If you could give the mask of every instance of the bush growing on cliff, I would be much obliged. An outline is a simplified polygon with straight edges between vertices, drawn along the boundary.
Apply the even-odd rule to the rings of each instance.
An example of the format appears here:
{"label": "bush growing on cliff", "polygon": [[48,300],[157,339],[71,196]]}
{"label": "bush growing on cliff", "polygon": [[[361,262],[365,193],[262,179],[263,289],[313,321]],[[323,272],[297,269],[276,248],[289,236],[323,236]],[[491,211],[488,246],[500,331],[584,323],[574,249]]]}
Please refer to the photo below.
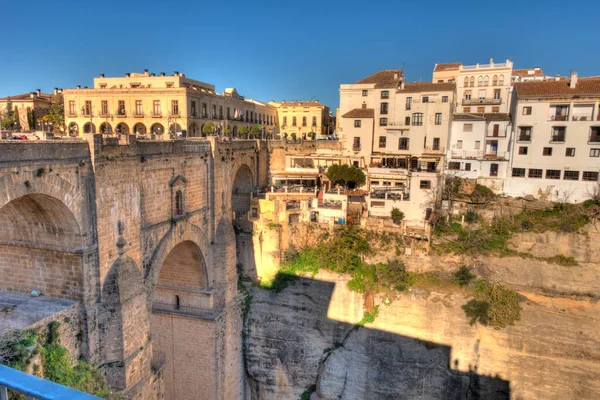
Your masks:
{"label": "bush growing on cliff", "polygon": [[478,322],[484,325],[488,325],[498,329],[513,325],[520,319],[520,314],[521,308],[519,294],[496,283],[492,283],[484,279],[480,279],[476,282],[475,293],[475,297],[462,307],[466,315],[471,319],[469,324],[473,325]]}
{"label": "bush growing on cliff", "polygon": [[476,277],[476,275],[470,272],[470,268],[463,264],[457,271],[453,273],[453,282],[461,287],[468,286]]}

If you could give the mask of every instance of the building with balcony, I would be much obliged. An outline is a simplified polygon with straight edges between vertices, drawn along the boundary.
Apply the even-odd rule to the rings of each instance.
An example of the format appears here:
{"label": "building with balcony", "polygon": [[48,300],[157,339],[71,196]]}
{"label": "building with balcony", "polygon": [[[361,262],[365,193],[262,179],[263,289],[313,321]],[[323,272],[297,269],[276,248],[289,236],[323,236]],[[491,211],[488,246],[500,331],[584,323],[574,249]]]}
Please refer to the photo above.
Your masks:
{"label": "building with balcony", "polygon": [[504,186],[504,190],[508,195],[519,196],[530,194],[535,196],[543,195],[555,200],[580,201],[588,199],[593,189],[598,183],[600,168],[600,77],[581,78],[574,72],[569,79],[515,83],[517,101],[514,116],[515,141],[511,151],[511,167]]}
{"label": "building with balcony", "polygon": [[314,132],[316,135],[325,136],[332,134],[335,129],[335,121],[332,117],[329,107],[316,100],[314,101],[290,101],[276,102],[272,101],[267,104],[277,108],[279,121],[279,125],[281,128],[281,134],[287,134],[289,138],[293,133],[298,139],[302,138],[305,139],[309,137],[309,132]]}
{"label": "building with balcony", "polygon": [[[4,97],[0,99],[0,115],[5,112],[8,104],[10,103],[13,110],[18,110],[19,118],[18,124],[21,130],[25,131],[32,130],[43,130],[36,120],[47,114],[50,110],[53,97],[61,93],[61,89],[55,88],[54,93],[50,94],[42,93],[39,88],[34,92]],[[2,129],[14,129],[18,127],[11,127],[7,127],[3,126]]]}
{"label": "building with balcony", "polygon": [[169,138],[169,134],[196,137],[204,136],[202,129],[207,122],[213,122],[216,133],[236,135],[241,126],[259,126],[264,133],[276,134],[278,130],[277,109],[263,102],[248,99],[238,94],[234,88],[225,89],[222,94],[218,94],[213,85],[188,78],[182,73],[176,72],[172,75],[150,73],[146,70],[142,73],[126,73],[124,77],[106,77],[102,74],[94,80],[94,88],[80,87],[64,91],[65,113],[65,123],[70,135],[75,136],[85,133],[95,133],[144,136],[159,138]]}

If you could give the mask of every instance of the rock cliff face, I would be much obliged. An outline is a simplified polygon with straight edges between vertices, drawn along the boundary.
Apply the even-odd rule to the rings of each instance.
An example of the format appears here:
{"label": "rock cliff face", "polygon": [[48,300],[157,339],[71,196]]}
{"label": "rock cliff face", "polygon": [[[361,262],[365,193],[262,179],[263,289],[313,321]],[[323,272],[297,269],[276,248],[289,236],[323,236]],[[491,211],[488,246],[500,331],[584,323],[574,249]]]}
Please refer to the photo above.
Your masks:
{"label": "rock cliff face", "polygon": [[248,317],[247,370],[253,399],[296,399],[311,385],[318,385],[312,399],[483,398],[548,399],[594,399],[600,396],[600,306],[589,299],[552,298],[529,292],[521,292],[525,297],[521,319],[515,326],[500,330],[479,326],[470,326],[460,306],[468,300],[463,293],[436,293],[419,290],[394,298],[390,306],[381,305],[377,319],[363,328],[356,329],[354,324],[363,317],[362,296],[348,290],[346,277],[320,273],[313,279],[303,279],[278,294],[259,289],[253,289],[253,303]]}

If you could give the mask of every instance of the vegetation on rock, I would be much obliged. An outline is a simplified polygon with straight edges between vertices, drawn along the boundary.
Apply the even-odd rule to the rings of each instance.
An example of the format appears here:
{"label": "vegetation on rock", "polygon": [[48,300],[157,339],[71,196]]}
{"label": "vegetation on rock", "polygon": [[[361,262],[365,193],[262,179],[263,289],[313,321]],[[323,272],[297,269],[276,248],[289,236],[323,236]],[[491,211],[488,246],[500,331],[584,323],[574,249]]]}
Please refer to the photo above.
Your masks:
{"label": "vegetation on rock", "polygon": [[344,187],[352,189],[360,186],[364,185],[366,181],[366,177],[363,171],[359,168],[354,166],[350,166],[346,164],[341,165],[335,164],[329,167],[326,174],[329,180]]}

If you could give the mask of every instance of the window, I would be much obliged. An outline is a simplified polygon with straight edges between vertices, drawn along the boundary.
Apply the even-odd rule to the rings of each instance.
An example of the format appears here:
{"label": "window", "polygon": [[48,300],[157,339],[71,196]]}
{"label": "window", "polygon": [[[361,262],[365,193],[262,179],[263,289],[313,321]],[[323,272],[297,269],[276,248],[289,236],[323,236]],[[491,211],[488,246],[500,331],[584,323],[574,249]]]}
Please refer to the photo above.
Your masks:
{"label": "window", "polygon": [[388,119],[386,118],[380,118],[380,121],[379,119],[380,126],[387,126],[388,122]]}
{"label": "window", "polygon": [[600,149],[590,149],[590,157],[600,157]]}
{"label": "window", "polygon": [[368,90],[362,90],[362,96],[364,97],[368,96]]}
{"label": "window", "polygon": [[490,176],[494,176],[494,177],[498,175],[498,170],[499,164],[495,163],[491,163],[493,164],[490,164]]}
{"label": "window", "polygon": [[412,104],[412,97],[407,97],[406,100],[406,110],[411,110]]}
{"label": "window", "polygon": [[436,113],[435,116],[435,125],[441,125],[442,123],[442,113]]}
{"label": "window", "polygon": [[285,127],[287,124],[287,116],[283,116],[283,126]]}
{"label": "window", "polygon": [[544,147],[543,150],[543,156],[552,156],[552,148],[550,147]]}
{"label": "window", "polygon": [[442,103],[447,103],[449,99],[448,96],[442,96]]}
{"label": "window", "polygon": [[477,150],[479,150],[481,147],[481,141],[477,140],[479,141],[475,141],[474,149]]}
{"label": "window", "polygon": [[[354,127],[356,128],[360,128],[361,126],[361,120],[354,120]],[[295,125],[295,116],[294,118],[294,127]]]}
{"label": "window", "polygon": [[457,140],[456,145],[456,149],[462,149],[463,147],[463,140]]}
{"label": "window", "polygon": [[166,83],[166,87],[169,88],[173,88],[174,86],[172,85],[175,85],[171,82],[167,82],[169,83]]}
{"label": "window", "polygon": [[498,84],[499,86],[503,86],[504,82],[504,76],[502,75],[499,76],[499,80]]}
{"label": "window", "polygon": [[528,177],[531,178],[541,179],[543,174],[543,170],[541,169],[529,169],[528,173]]}
{"label": "window", "polygon": [[420,183],[420,189],[431,189],[431,181],[429,180],[421,180]]}
{"label": "window", "polygon": [[219,108],[219,119],[223,119],[223,106],[220,105]]}
{"label": "window", "polygon": [[484,86],[489,86],[489,76],[485,76],[484,81]]}
{"label": "window", "polygon": [[84,115],[91,115],[92,111],[92,108],[91,101],[85,101]]}
{"label": "window", "polygon": [[494,124],[493,127],[492,133],[492,137],[499,137],[499,124]]}
{"label": "window", "polygon": [[464,79],[464,87],[468,87],[469,85],[469,79],[470,78],[466,77]]}
{"label": "window", "polygon": [[216,109],[216,105],[212,105],[211,110],[212,111],[211,116],[212,119],[216,119],[217,117]]}
{"label": "window", "polygon": [[473,124],[471,123],[466,123],[464,124],[463,125],[463,132],[472,132],[473,130]]}
{"label": "window", "polygon": [[70,102],[69,100],[69,114],[72,115],[76,115],[76,110],[75,101],[71,100]]}
{"label": "window", "polygon": [[440,138],[433,138],[433,150],[440,150]]}
{"label": "window", "polygon": [[[207,103],[202,103],[202,118],[206,118],[208,117],[207,112]],[[246,116],[247,118],[247,113]]]}
{"label": "window", "polygon": [[553,127],[552,130],[552,134],[551,141],[556,142],[563,142],[565,141],[566,131],[566,127]]}
{"label": "window", "polygon": [[314,116],[312,118],[312,125],[313,127],[317,126],[317,118],[318,117]]}
{"label": "window", "polygon": [[566,180],[574,180],[578,181],[579,179],[579,171],[564,171],[564,174],[563,179]]}
{"label": "window", "polygon": [[380,114],[388,114],[388,103],[381,103],[380,108]]}
{"label": "window", "polygon": [[531,115],[532,113],[532,107],[528,106],[524,107],[523,106],[522,114],[525,115]]}
{"label": "window", "polygon": [[423,113],[413,113],[412,116],[412,125],[415,126],[422,126],[423,124]]}
{"label": "window", "polygon": [[389,91],[386,90],[381,92],[381,97],[382,99],[386,99],[389,98]]}
{"label": "window", "polygon": [[409,139],[407,138],[399,138],[399,150],[409,150]]}
{"label": "window", "polygon": [[519,127],[519,136],[518,141],[531,141],[531,137],[532,127]]}
{"label": "window", "polygon": [[512,177],[525,177],[525,172],[527,171],[523,168],[513,168],[512,171]]}
{"label": "window", "polygon": [[466,92],[465,90],[465,100],[471,100],[471,95],[472,97],[471,90],[467,90]]}
{"label": "window", "polygon": [[500,107],[495,106],[493,107],[492,108],[492,112],[495,113],[499,113],[500,109]]}
{"label": "window", "polygon": [[359,150],[361,149],[360,138],[361,137],[354,137],[353,140],[353,150]]}
{"label": "window", "polygon": [[561,171],[559,170],[546,170],[546,179],[550,179],[559,180],[561,175]]}
{"label": "window", "polygon": [[118,103],[118,115],[125,115],[125,102],[123,100],[119,100]]}
{"label": "window", "polygon": [[427,96],[423,96],[422,98],[422,102],[424,103],[428,103],[429,101],[429,97]]}
{"label": "window", "polygon": [[379,139],[379,148],[385,148],[386,146],[386,137],[384,136],[380,136]]}
{"label": "window", "polygon": [[[179,115],[179,111],[178,100],[172,100],[171,105],[171,114],[174,115]],[[213,107],[215,107],[214,105]]]}
{"label": "window", "polygon": [[479,75],[478,82],[478,87],[479,87],[483,86],[483,78],[480,76]]}
{"label": "window", "polygon": [[483,106],[479,106],[481,107],[477,107],[477,113],[484,113],[485,111],[485,107]]}
{"label": "window", "polygon": [[524,146],[523,146],[519,147],[519,149],[518,154],[521,155],[527,155],[528,153],[528,147]]}
{"label": "window", "polygon": [[500,89],[495,89],[494,91],[494,95],[493,99],[496,100],[500,100],[501,96],[501,92]]}
{"label": "window", "polygon": [[497,75],[494,75],[492,79],[492,86],[497,86],[498,80],[498,79]]}
{"label": "window", "polygon": [[582,176],[582,180],[585,181],[598,181],[599,175],[599,173],[597,172],[588,171],[584,171]]}
{"label": "window", "polygon": [[463,107],[464,112],[466,113],[470,113],[471,111],[471,107]]}
{"label": "window", "polygon": [[449,162],[448,165],[448,169],[451,170],[460,170],[460,162]]}
{"label": "window", "polygon": [[574,157],[575,155],[575,148],[566,148],[566,151],[565,156],[568,157]]}
{"label": "window", "polygon": [[142,100],[137,100],[135,101],[136,109],[136,115],[143,115],[143,105]]}
{"label": "window", "polygon": [[[197,115],[196,101],[191,101],[191,105],[190,110],[191,117],[196,117]],[[228,119],[229,117],[229,107],[228,109]]]}
{"label": "window", "polygon": [[[226,118],[229,119],[231,118],[231,108],[229,107],[227,107],[227,111]],[[195,111],[195,102],[193,102],[194,108]]]}
{"label": "window", "polygon": [[160,100],[154,100],[153,103],[153,115],[157,116],[162,114],[161,113]]}
{"label": "window", "polygon": [[465,171],[471,171],[471,163],[465,163]]}
{"label": "window", "polygon": [[408,116],[406,117],[405,118],[405,125],[408,125],[406,126],[410,125],[410,117]]}
{"label": "window", "polygon": [[[297,126],[297,118],[298,117],[294,116],[292,118],[292,126]],[[356,120],[355,122],[355,127],[356,125]],[[359,125],[357,126],[360,126],[360,122]]]}
{"label": "window", "polygon": [[183,196],[181,191],[177,191],[175,195],[175,216],[179,216],[183,215]]}
{"label": "window", "polygon": [[106,100],[102,100],[101,103],[101,114],[104,115],[108,115],[108,102]]}
{"label": "window", "polygon": [[590,134],[588,142],[592,143],[596,143],[600,142],[600,127],[591,127]]}
{"label": "window", "polygon": [[306,116],[303,116],[302,119],[302,126],[305,127],[307,126],[307,120]]}
{"label": "window", "polygon": [[472,87],[476,86],[474,84],[475,79],[474,81],[474,77],[471,77],[470,80],[470,85],[468,86]]}

